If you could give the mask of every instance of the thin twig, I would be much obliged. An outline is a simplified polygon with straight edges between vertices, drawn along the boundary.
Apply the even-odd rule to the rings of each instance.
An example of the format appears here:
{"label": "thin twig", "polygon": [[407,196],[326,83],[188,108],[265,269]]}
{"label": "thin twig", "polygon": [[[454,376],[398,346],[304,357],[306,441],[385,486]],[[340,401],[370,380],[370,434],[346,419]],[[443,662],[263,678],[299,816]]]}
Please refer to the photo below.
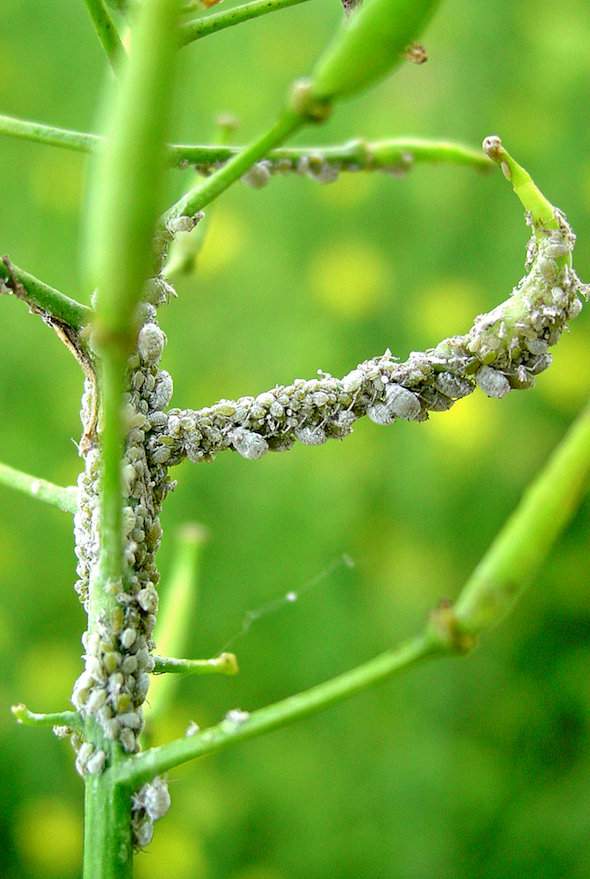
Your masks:
{"label": "thin twig", "polygon": [[180,44],[185,45],[206,36],[264,15],[306,2],[308,0],[253,0],[251,2],[189,21],[182,24],[180,28]]}
{"label": "thin twig", "polygon": [[56,507],[65,512],[76,513],[78,493],[76,486],[63,487],[35,477],[4,464],[0,463],[0,483],[19,491],[31,497]]}
{"label": "thin twig", "polygon": [[99,40],[103,48],[113,70],[116,73],[121,60],[124,56],[125,52],[124,48],[115,25],[103,1],[104,0],[85,0],[88,11],[91,17]]}

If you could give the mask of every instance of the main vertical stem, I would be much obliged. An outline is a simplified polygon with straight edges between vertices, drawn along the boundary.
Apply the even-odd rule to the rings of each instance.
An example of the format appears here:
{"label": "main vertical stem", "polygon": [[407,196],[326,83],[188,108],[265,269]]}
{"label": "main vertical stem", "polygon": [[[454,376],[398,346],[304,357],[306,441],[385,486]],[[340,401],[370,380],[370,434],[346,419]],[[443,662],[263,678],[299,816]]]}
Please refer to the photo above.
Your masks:
{"label": "main vertical stem", "polygon": [[131,800],[127,791],[120,786],[113,785],[108,771],[100,775],[90,775],[86,777],[85,794],[84,872],[83,879],[131,879],[133,872],[133,850],[131,832]]}

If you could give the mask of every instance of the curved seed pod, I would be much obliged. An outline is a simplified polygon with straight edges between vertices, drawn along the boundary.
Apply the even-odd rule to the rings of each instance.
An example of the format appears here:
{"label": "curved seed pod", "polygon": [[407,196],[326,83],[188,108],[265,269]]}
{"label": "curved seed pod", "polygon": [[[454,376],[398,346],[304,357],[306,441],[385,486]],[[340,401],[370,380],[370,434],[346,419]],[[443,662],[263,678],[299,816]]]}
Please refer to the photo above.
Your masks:
{"label": "curved seed pod", "polygon": [[437,6],[438,0],[364,0],[364,4],[345,20],[334,40],[319,60],[312,75],[312,95],[319,100],[329,100],[358,91],[385,76],[402,61],[406,48],[423,29]]}

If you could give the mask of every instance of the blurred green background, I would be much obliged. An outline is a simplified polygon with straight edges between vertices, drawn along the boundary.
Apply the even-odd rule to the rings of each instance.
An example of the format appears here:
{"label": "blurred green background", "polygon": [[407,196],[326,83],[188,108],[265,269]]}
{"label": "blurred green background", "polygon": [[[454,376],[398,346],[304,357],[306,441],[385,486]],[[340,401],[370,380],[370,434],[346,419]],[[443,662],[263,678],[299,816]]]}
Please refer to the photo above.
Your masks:
{"label": "blurred green background", "polygon": [[[585,878],[590,874],[588,514],[587,503],[515,614],[470,659],[429,665],[305,722],[172,773],[173,806],[147,852],[136,859],[138,879],[405,879],[487,877]],[[159,741],[183,733],[189,720],[212,724],[231,708],[253,709],[350,667],[415,631],[440,596],[453,597],[590,390],[590,319],[585,313],[555,351],[555,364],[530,394],[513,394],[500,404],[477,394],[424,425],[400,424],[388,430],[361,422],[347,442],[295,450],[251,464],[227,453],[212,466],[183,464],[162,521],[168,536],[184,521],[198,520],[210,530],[190,654],[214,654],[239,628],[245,613],[325,573],[302,600],[262,619],[235,646],[242,670],[238,678],[184,681],[174,710],[157,731]],[[260,193],[239,184],[218,202],[198,274],[179,285],[179,297],[162,315],[169,342],[163,365],[175,375],[175,405],[196,406],[312,375],[319,367],[338,375],[388,347],[401,356],[469,326],[472,316],[505,298],[522,271],[525,231],[519,206],[500,175],[449,167],[418,167],[405,178],[353,174],[323,188],[306,179],[276,178]],[[560,2],[447,0],[425,38],[431,61],[422,67],[407,66],[389,81],[339,108],[327,125],[303,138],[323,141],[405,134],[451,137],[475,144],[497,132],[569,218],[578,234],[577,267],[590,278],[590,128],[590,19],[586,0]],[[21,699],[40,711],[64,708],[80,666],[82,613],[72,587],[75,566],[69,517],[1,488],[0,493],[0,779],[0,873],[8,879],[79,877],[82,791],[68,743],[13,724],[7,706]],[[240,140],[256,134],[271,120],[292,78],[307,72],[341,15],[339,0],[318,0],[212,37],[183,51],[173,139],[206,142],[218,111],[231,111],[241,119]],[[3,0],[0,10],[0,112],[94,131],[106,67],[81,1]],[[0,301],[0,460],[59,483],[76,479],[80,372],[48,330],[15,301]],[[80,221],[88,159],[73,153],[0,138],[0,251],[46,280],[87,301],[80,270]],[[164,589],[174,541],[167,542],[160,553]],[[169,172],[169,197],[178,195],[187,175]],[[355,560],[354,570],[336,561],[344,552]]]}

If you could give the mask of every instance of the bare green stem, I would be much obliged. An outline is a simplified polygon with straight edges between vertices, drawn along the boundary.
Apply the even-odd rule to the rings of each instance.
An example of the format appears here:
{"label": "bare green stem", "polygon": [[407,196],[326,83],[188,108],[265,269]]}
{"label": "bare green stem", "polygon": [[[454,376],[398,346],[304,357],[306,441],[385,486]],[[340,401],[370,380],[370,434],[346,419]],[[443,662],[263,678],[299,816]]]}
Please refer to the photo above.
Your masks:
{"label": "bare green stem", "polygon": [[239,670],[236,656],[232,653],[225,652],[214,658],[201,660],[179,659],[163,656],[155,656],[154,675],[170,674],[182,676],[220,674],[230,676],[236,675]]}
{"label": "bare green stem", "polygon": [[185,45],[206,36],[264,15],[306,2],[308,0],[252,0],[252,1],[228,10],[224,10],[183,23],[180,29],[180,44]]}
{"label": "bare green stem", "polygon": [[10,262],[6,256],[0,259],[0,292],[11,294],[25,302],[34,310],[57,320],[76,330],[80,329],[88,323],[92,315],[91,309],[52,287]]}
{"label": "bare green stem", "polygon": [[4,464],[0,463],[0,483],[23,493],[31,497],[56,507],[65,512],[76,513],[78,492],[76,487],[62,487],[45,480],[35,477]]}
{"label": "bare green stem", "polygon": [[526,492],[517,508],[478,565],[465,587],[456,605],[455,614],[462,630],[472,635],[476,635],[493,625],[508,613],[538,572],[549,551],[572,517],[587,489],[590,476],[590,406],[586,406],[541,473]]}
{"label": "bare green stem", "polygon": [[103,1],[104,0],[85,0],[88,11],[92,20],[99,40],[102,46],[114,72],[116,73],[119,65],[125,54],[124,48],[114,23]]}
{"label": "bare green stem", "polygon": [[49,713],[38,713],[30,711],[22,702],[11,707],[11,711],[18,724],[34,727],[44,727],[63,726],[76,730],[81,729],[82,725],[80,717],[76,712],[68,711]]}

